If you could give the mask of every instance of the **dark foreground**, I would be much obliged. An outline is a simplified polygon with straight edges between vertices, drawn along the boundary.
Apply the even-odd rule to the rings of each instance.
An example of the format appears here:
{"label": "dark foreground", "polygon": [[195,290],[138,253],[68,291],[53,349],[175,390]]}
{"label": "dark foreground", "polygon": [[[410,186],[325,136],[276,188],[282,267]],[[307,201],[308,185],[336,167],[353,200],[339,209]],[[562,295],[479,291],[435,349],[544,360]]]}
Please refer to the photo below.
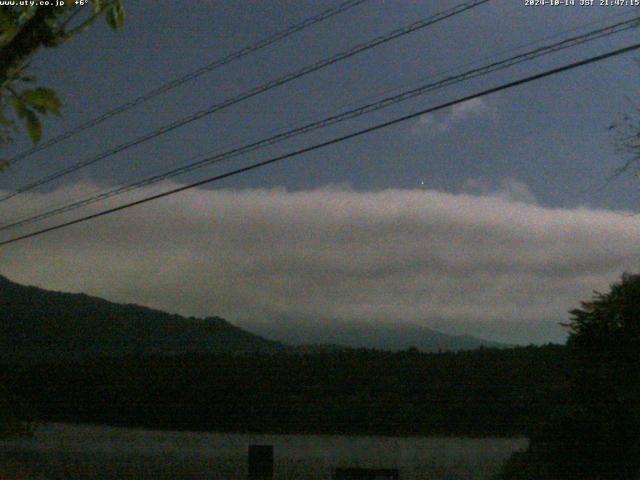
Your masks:
{"label": "dark foreground", "polygon": [[62,480],[91,479],[104,480],[127,479],[220,479],[231,480],[247,478],[247,449],[250,444],[270,444],[275,446],[275,479],[329,479],[335,467],[399,468],[402,480],[434,479],[461,480],[478,480],[491,478],[513,451],[525,448],[528,442],[521,438],[485,438],[481,439],[434,437],[430,438],[404,437],[293,435],[256,435],[150,431],[118,428],[52,424],[41,428],[33,439],[6,441],[0,445],[0,478]]}
{"label": "dark foreground", "polygon": [[0,366],[0,383],[6,384],[17,399],[15,410],[45,422],[84,423],[167,430],[322,434],[466,436],[528,436],[531,427],[567,404],[567,363],[565,347],[547,346],[499,350],[488,349],[456,353],[428,354],[412,351],[395,353],[365,350],[304,354],[204,355],[151,357],[101,358],[92,361]]}

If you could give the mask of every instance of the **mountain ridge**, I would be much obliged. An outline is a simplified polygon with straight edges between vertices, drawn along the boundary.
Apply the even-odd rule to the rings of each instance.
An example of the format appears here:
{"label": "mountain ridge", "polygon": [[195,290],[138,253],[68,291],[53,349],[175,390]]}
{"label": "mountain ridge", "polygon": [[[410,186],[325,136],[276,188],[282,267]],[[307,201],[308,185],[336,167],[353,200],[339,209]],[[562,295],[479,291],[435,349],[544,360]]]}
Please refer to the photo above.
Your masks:
{"label": "mountain ridge", "polygon": [[456,335],[446,334],[419,324],[402,322],[381,322],[373,323],[361,321],[329,321],[323,322],[297,321],[289,319],[278,322],[252,324],[247,326],[249,330],[265,337],[301,348],[306,347],[313,347],[317,349],[321,345],[346,348],[366,348],[393,351],[399,351],[414,348],[426,352],[469,350],[479,348],[507,348],[513,345],[491,341],[468,335]]}
{"label": "mountain ridge", "polygon": [[219,317],[209,317],[201,319],[171,314],[136,304],[121,304],[80,293],[55,292],[37,287],[20,285],[0,275],[0,355],[16,360],[31,361],[42,361],[99,356],[148,355],[158,354],[169,355],[188,353],[273,353],[287,349],[286,345],[259,337],[236,326]]}
{"label": "mountain ridge", "polygon": [[415,348],[427,352],[467,350],[483,347],[507,347],[508,345],[487,341],[466,335],[452,336],[419,325],[401,324],[374,324],[362,322],[337,322],[318,324],[306,322],[264,322],[241,328],[218,316],[201,318],[185,317],[132,303],[122,304],[81,293],[59,292],[16,283],[0,274],[0,358],[22,362],[66,360],[100,356],[206,354],[277,353],[281,352],[298,353],[327,352],[357,348],[397,351]]}

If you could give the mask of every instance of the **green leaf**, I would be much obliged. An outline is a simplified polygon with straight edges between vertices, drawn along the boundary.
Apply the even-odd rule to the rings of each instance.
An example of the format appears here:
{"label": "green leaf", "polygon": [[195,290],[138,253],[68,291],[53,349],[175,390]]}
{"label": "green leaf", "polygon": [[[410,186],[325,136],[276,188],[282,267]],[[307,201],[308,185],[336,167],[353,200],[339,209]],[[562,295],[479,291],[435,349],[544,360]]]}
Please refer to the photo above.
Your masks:
{"label": "green leaf", "polygon": [[15,111],[17,116],[20,118],[24,118],[26,117],[26,113],[28,109],[24,103],[20,98],[13,96],[12,96],[10,100]]}
{"label": "green leaf", "polygon": [[32,108],[38,113],[42,115],[46,115],[48,112],[48,110],[44,107],[37,105],[31,105]]}
{"label": "green leaf", "polygon": [[17,22],[19,26],[23,26],[26,22],[32,18],[36,12],[38,8],[39,7],[35,5],[31,5],[22,11],[19,16],[17,20]]}
{"label": "green leaf", "polygon": [[0,9],[0,45],[4,45],[10,42],[14,38],[18,31],[18,28],[11,17],[2,9]]}
{"label": "green leaf", "polygon": [[26,109],[26,114],[25,116],[27,129],[31,139],[34,144],[38,142],[42,135],[42,125],[38,117],[32,110]]}
{"label": "green leaf", "polygon": [[106,12],[106,20],[109,26],[114,30],[118,30],[122,28],[124,24],[125,15],[123,6],[121,0],[117,0]]}
{"label": "green leaf", "polygon": [[28,108],[24,102],[20,98],[12,97],[11,101],[18,117],[25,119],[26,126],[30,137],[33,143],[37,143],[40,139],[42,135],[42,125],[36,113]]}
{"label": "green leaf", "polygon": [[26,90],[22,92],[21,96],[24,102],[25,102],[41,113],[45,113],[48,111],[60,116],[60,108],[62,107],[62,103],[55,92],[51,89],[41,87],[31,90]]}

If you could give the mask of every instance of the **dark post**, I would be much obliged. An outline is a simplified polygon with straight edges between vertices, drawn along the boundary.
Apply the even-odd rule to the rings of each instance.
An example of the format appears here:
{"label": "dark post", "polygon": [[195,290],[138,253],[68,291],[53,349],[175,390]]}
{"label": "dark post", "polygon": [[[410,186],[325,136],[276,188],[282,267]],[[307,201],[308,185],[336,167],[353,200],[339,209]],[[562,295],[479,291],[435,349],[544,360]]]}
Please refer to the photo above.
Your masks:
{"label": "dark post", "polygon": [[399,480],[399,473],[398,469],[377,469],[355,468],[335,468],[334,480]]}
{"label": "dark post", "polygon": [[273,480],[274,466],[274,447],[271,445],[250,445],[248,451],[248,480]]}

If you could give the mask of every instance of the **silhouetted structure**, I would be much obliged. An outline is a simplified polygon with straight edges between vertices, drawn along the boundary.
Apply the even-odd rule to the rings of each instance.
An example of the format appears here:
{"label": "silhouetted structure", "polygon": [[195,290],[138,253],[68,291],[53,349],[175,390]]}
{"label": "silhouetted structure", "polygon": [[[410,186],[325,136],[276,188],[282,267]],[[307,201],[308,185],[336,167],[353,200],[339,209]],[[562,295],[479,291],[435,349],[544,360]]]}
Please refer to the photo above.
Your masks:
{"label": "silhouetted structure", "polygon": [[271,445],[250,445],[248,451],[248,480],[273,480],[274,464],[274,447]]}
{"label": "silhouetted structure", "polygon": [[334,476],[334,480],[399,480],[399,473],[398,469],[376,469],[354,468],[336,468]]}

